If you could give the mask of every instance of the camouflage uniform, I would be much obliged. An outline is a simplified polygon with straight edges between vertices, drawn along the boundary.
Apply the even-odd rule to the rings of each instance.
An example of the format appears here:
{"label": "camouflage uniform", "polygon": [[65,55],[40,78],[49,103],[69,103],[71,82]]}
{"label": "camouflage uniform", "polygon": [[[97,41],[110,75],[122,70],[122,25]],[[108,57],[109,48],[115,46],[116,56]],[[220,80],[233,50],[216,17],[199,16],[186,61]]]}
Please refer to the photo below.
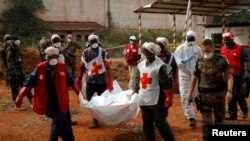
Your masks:
{"label": "camouflage uniform", "polygon": [[1,66],[2,70],[1,70],[3,74],[3,75],[5,78],[6,82],[6,86],[9,86],[8,76],[6,71],[7,71],[6,55],[6,49],[8,45],[5,43],[0,46],[1,48],[0,49],[0,53],[2,62]]}
{"label": "camouflage uniform", "polygon": [[65,62],[67,70],[72,74],[75,79],[76,62],[76,49],[80,49],[81,48],[76,42],[70,41],[72,42],[67,43],[66,47],[63,52],[63,54],[65,58]]}
{"label": "camouflage uniform", "polygon": [[224,78],[224,74],[232,73],[230,68],[228,64],[225,59],[221,56],[215,53],[212,59],[207,60],[202,58],[198,60],[198,61],[195,68],[194,74],[199,80],[199,91],[200,95],[199,96],[201,99],[201,104],[200,111],[202,115],[203,121],[203,137],[204,141],[208,140],[207,139],[207,127],[209,124],[213,124],[212,113],[212,111],[215,118],[215,124],[219,124],[223,123],[225,116],[225,105],[226,85],[227,87],[226,82]]}
{"label": "camouflage uniform", "polygon": [[[24,85],[22,84],[25,79],[25,77],[23,71],[23,62],[22,53],[19,47],[15,46],[16,45],[11,45],[6,48],[6,56],[7,72],[9,76],[8,80],[9,80],[10,85],[12,93],[12,99],[14,102],[19,93],[20,88]],[[32,94],[30,92],[27,96],[30,102],[31,102],[32,98]]]}

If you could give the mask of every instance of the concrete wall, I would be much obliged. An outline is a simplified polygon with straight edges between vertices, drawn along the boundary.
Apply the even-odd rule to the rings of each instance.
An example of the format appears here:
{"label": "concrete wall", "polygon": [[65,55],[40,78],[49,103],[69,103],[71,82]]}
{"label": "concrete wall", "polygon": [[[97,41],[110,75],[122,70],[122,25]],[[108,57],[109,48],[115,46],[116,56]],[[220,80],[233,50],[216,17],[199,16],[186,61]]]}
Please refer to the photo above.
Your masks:
{"label": "concrete wall", "polygon": [[107,17],[106,19],[107,11],[107,0],[43,0],[47,11],[45,14],[42,14],[38,13],[37,16],[46,21],[81,21],[79,22],[86,21],[91,21],[96,22],[103,25],[107,25]]}
{"label": "concrete wall", "polygon": [[[108,26],[107,10],[108,12],[108,0],[50,0],[44,0],[45,7],[49,10],[44,14],[37,14],[46,21],[94,21],[100,24]],[[112,21],[115,27],[120,28],[138,28],[138,14],[131,12],[139,7],[139,0],[110,0],[110,10],[112,18]],[[142,28],[147,29],[164,29],[168,28],[172,29],[173,22],[172,15],[162,14],[142,14]],[[177,20],[176,25],[178,30],[182,30],[184,26],[185,15],[178,15],[176,19]],[[141,5],[146,5],[156,0],[142,0]],[[198,19],[202,19],[199,16]],[[196,21],[199,23],[200,20]]]}
{"label": "concrete wall", "polygon": [[[88,21],[92,21],[107,26],[108,24],[107,12],[108,10],[108,0],[43,0],[47,11],[45,14],[37,13],[38,17],[46,21],[81,21],[79,22]],[[139,2],[140,0],[109,0],[110,4],[110,9],[113,23],[116,28],[125,28],[138,29],[138,14],[131,12],[136,9],[140,6]],[[162,14],[142,14],[142,29],[172,29],[173,24],[172,15]],[[193,30],[198,32],[198,37],[202,37],[202,28],[195,24],[201,24],[201,17],[193,16]],[[176,15],[176,24],[177,30],[183,30],[184,25],[185,21],[185,15]],[[0,0],[0,12],[8,6],[3,2],[7,0]],[[142,5],[146,5],[156,0],[141,0],[141,6]]]}

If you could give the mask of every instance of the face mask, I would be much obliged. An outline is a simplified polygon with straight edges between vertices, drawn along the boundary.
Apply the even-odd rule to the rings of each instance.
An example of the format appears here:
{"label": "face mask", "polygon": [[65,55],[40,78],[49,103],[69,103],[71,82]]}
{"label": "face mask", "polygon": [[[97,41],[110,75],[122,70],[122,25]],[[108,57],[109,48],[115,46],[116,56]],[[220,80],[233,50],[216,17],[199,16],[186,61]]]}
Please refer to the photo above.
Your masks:
{"label": "face mask", "polygon": [[49,65],[54,66],[57,64],[57,59],[52,59],[49,61]]}
{"label": "face mask", "polygon": [[135,43],[133,41],[129,41],[130,45],[133,45]]}
{"label": "face mask", "polygon": [[226,45],[228,48],[234,48],[232,47],[236,44],[232,41],[228,41],[227,40]]}
{"label": "face mask", "polygon": [[213,53],[204,53],[204,59],[211,59],[213,57]]}
{"label": "face mask", "polygon": [[98,47],[98,43],[95,43],[90,46],[95,49],[96,48]]}
{"label": "face mask", "polygon": [[56,47],[61,47],[61,42],[59,42],[57,43],[52,44]]}
{"label": "face mask", "polygon": [[19,46],[21,42],[19,41],[21,40],[18,40],[14,41],[14,44],[17,46]]}
{"label": "face mask", "polygon": [[195,45],[195,42],[193,41],[189,42],[188,41],[188,46],[192,46]]}
{"label": "face mask", "polygon": [[71,39],[67,39],[68,42],[71,42]]}

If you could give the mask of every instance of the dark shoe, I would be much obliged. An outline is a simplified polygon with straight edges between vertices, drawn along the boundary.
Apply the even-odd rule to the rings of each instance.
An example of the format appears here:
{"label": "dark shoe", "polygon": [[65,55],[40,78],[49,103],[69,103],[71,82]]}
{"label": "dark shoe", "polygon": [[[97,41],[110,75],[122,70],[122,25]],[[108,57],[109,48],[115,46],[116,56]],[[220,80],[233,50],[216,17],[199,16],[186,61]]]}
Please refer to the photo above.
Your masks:
{"label": "dark shoe", "polygon": [[248,112],[246,113],[244,113],[242,118],[244,119],[248,118]]}
{"label": "dark shoe", "polygon": [[226,120],[237,120],[237,117],[234,117],[230,116],[226,118],[224,119]]}
{"label": "dark shoe", "polygon": [[90,127],[88,128],[90,129],[94,129],[99,127],[98,121],[94,119]]}
{"label": "dark shoe", "polygon": [[190,121],[189,126],[191,127],[195,127],[196,125],[196,120],[194,118],[190,118],[189,121]]}
{"label": "dark shoe", "polygon": [[77,121],[71,121],[71,124],[72,126],[77,125]]}

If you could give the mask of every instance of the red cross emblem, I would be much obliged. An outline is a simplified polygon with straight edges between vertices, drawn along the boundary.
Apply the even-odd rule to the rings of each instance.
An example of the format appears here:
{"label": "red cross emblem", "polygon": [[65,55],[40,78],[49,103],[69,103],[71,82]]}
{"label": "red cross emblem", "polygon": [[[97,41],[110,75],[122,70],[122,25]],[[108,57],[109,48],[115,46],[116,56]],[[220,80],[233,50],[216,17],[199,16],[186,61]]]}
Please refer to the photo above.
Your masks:
{"label": "red cross emblem", "polygon": [[152,78],[148,77],[148,74],[147,73],[143,73],[143,75],[140,79],[142,86],[143,89],[146,89],[147,88],[147,84],[151,84],[152,82]]}
{"label": "red cross emblem", "polygon": [[102,65],[97,65],[96,61],[95,63],[94,61],[92,65],[93,67],[92,71],[91,69],[91,74],[95,74],[98,75],[99,74],[99,70],[102,69]]}

